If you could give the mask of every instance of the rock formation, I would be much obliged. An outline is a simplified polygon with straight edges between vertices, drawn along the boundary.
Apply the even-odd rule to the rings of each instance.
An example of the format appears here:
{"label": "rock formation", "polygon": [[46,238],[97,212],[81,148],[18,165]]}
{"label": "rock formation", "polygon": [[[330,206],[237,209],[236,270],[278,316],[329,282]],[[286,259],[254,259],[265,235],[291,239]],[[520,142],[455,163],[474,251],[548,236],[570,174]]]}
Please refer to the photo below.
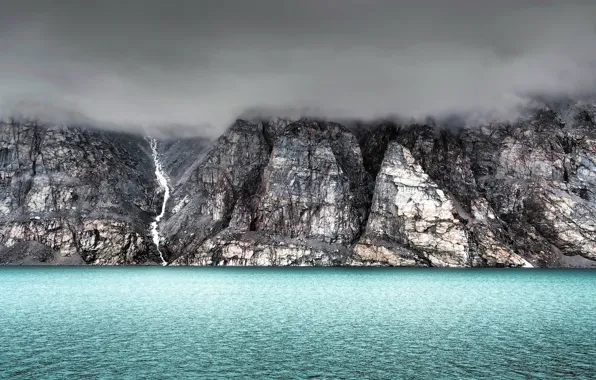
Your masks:
{"label": "rock formation", "polygon": [[[380,122],[348,127],[334,122],[310,120],[239,120],[212,145],[201,139],[163,141],[158,144],[172,194],[159,227],[163,257],[171,265],[322,265],[480,267],[588,267],[596,265],[596,109],[590,105],[566,104],[541,110],[515,123],[494,123],[473,127],[451,127]],[[147,264],[160,262],[149,232],[149,224],[159,212],[163,195],[157,182],[149,142],[141,137],[69,127],[43,127],[34,123],[7,123],[0,125],[0,246],[0,263],[28,263]]]}
{"label": "rock formation", "polygon": [[147,225],[155,211],[155,203],[159,203],[148,143],[142,137],[71,127],[39,125],[33,122],[25,123],[9,122],[0,124],[0,251],[0,263],[19,262],[24,256],[36,256],[27,258],[25,262],[109,264],[141,264],[156,261],[155,251],[147,234]]}

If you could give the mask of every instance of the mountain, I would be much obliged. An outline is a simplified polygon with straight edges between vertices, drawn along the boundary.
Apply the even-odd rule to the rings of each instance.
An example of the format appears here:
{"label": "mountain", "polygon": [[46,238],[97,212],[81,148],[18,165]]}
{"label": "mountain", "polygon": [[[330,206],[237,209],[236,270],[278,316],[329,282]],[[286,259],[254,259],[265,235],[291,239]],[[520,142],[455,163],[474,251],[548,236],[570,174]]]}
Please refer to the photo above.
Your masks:
{"label": "mountain", "polygon": [[51,263],[137,264],[155,260],[155,249],[146,237],[147,225],[151,220],[157,198],[153,165],[148,146],[142,138],[121,134],[72,127],[54,126],[43,126],[33,122],[25,123],[11,122],[0,124],[0,242],[1,246],[0,262]]}
{"label": "mountain", "polygon": [[[157,141],[158,158],[154,159],[149,138],[91,129],[15,122],[0,124],[0,263],[97,264],[161,264],[161,255],[169,265],[350,265],[513,267],[596,267],[596,108],[590,105],[564,104],[540,110],[514,123],[491,123],[475,127],[465,127],[382,122],[348,126],[328,121],[306,120],[239,120],[214,143],[200,138]],[[153,243],[150,226],[162,209],[164,190],[157,181],[156,168],[169,178],[167,206],[158,227],[160,242],[159,252]]]}

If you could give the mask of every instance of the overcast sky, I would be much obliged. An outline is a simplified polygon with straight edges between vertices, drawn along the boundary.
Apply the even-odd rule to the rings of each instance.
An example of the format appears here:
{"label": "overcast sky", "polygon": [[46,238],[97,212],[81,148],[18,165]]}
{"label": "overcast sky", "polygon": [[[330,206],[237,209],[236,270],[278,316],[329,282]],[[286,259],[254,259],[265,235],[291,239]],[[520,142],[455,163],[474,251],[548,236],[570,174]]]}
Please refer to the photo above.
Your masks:
{"label": "overcast sky", "polygon": [[247,109],[285,110],[296,109],[332,117],[371,118],[393,115],[413,117],[451,113],[471,113],[481,116],[511,117],[519,107],[526,104],[528,94],[573,96],[594,90],[596,82],[596,0],[491,0],[168,0],[3,0],[0,15],[0,112],[4,115],[17,111],[49,117],[80,118],[129,128],[134,126],[197,125],[199,133],[216,134]]}

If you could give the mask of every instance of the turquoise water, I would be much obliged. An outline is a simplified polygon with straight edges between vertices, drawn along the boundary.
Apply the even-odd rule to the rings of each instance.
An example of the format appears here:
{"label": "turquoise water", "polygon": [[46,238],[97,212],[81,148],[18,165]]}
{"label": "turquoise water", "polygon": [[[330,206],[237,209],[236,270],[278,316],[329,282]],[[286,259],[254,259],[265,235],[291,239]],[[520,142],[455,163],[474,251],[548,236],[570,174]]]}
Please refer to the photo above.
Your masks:
{"label": "turquoise water", "polygon": [[334,269],[208,268],[128,268],[41,267],[35,268],[0,268],[0,379],[401,379],[555,379],[596,379],[596,271],[518,270]]}

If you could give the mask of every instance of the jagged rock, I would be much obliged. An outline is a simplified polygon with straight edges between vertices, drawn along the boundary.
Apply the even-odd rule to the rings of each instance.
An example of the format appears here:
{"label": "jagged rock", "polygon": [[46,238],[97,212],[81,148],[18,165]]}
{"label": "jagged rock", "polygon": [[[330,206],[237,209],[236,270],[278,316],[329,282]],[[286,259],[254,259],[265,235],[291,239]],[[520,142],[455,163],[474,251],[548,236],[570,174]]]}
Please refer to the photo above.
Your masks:
{"label": "jagged rock", "polygon": [[344,265],[349,254],[347,247],[339,244],[329,244],[314,240],[302,239],[295,239],[277,236],[270,236],[256,232],[236,232],[226,231],[206,240],[202,246],[198,254],[183,256],[174,261],[171,265],[196,265],[263,266],[331,266]]}
{"label": "jagged rock", "polygon": [[[318,263],[322,265],[341,264],[345,261],[347,246],[358,237],[370,202],[370,185],[364,180],[369,178],[363,166],[359,146],[354,136],[339,124],[307,122],[283,123],[238,123],[216,143],[217,151],[228,151],[236,149],[233,144],[247,139],[234,137],[239,133],[248,134],[255,140],[241,147],[248,151],[261,150],[254,167],[242,166],[234,170],[248,170],[237,174],[246,178],[227,188],[231,195],[226,214],[227,223],[218,225],[208,233],[193,236],[194,244],[186,244],[185,257],[180,258],[176,263],[200,263],[236,262],[234,251],[250,252],[241,256],[240,262],[252,265],[298,265],[305,262]],[[294,237],[314,242],[316,246],[294,242]],[[338,244],[342,245],[342,249],[337,249]]]}
{"label": "jagged rock", "polygon": [[344,161],[346,157],[359,157],[359,147],[355,141],[343,142],[342,147],[353,150],[345,156],[335,155],[328,137],[330,130],[319,130],[318,126],[299,124],[280,136],[275,140],[268,165],[264,170],[261,190],[259,191],[256,209],[254,230],[263,231],[294,237],[300,236],[319,240],[323,242],[348,244],[358,236],[365,211],[354,198],[361,195],[352,193],[349,175],[343,170],[338,161]]}
{"label": "jagged rock", "polygon": [[22,241],[10,246],[0,246],[0,265],[8,264],[11,265],[81,265],[85,264],[80,255],[76,254],[68,256],[62,256],[58,253],[46,245],[33,241]]}
{"label": "jagged rock", "polygon": [[198,137],[190,138],[180,139],[170,139],[158,141],[158,149],[160,155],[162,167],[167,171],[170,187],[177,188],[182,183],[188,180],[188,176],[202,164],[204,158],[210,147],[211,141],[205,138]]}
{"label": "jagged rock", "polygon": [[488,201],[501,223],[500,234],[508,235],[511,248],[539,266],[562,266],[560,253],[567,255],[581,255],[588,259],[593,257],[592,245],[594,241],[590,224],[594,204],[590,195],[594,191],[590,161],[594,160],[594,142],[596,127],[593,121],[593,107],[572,106],[564,115],[551,110],[543,110],[535,116],[512,125],[493,125],[468,130],[461,138],[467,154],[474,163],[474,170],[479,190]]}
{"label": "jagged rock", "polygon": [[528,262],[514,252],[509,245],[509,238],[503,228],[501,221],[496,217],[492,208],[479,191],[476,179],[473,170],[473,162],[464,150],[463,142],[457,131],[436,129],[437,127],[415,125],[401,129],[396,135],[395,139],[409,148],[413,155],[424,171],[449,196],[457,214],[457,218],[466,232],[469,249],[469,266],[527,266]]}
{"label": "jagged rock", "polygon": [[229,131],[219,138],[199,164],[190,166],[173,191],[169,207],[169,216],[162,226],[164,242],[169,260],[176,260],[179,256],[195,254],[206,239],[218,233],[229,225],[235,208],[246,207],[250,209],[250,195],[259,184],[261,173],[269,157],[269,146],[263,133],[263,125],[238,120]]}
{"label": "jagged rock", "polygon": [[[69,262],[68,257],[80,257],[87,264],[136,264],[149,263],[155,260],[151,242],[147,235],[147,224],[152,216],[157,195],[152,161],[147,153],[148,145],[144,138],[124,134],[61,126],[44,126],[34,122],[11,122],[0,124],[0,245],[4,247],[5,258],[18,256],[26,263],[29,249],[35,257],[35,243],[42,245],[51,251],[51,263]],[[17,255],[19,249],[26,250]]]}
{"label": "jagged rock", "polygon": [[[158,144],[160,165],[168,174],[171,196],[159,227],[163,257],[172,265],[349,265],[360,266],[591,267],[596,266],[596,107],[577,103],[541,110],[513,124],[493,123],[475,127],[384,123],[346,127],[333,122],[309,120],[239,120],[208,149],[206,139],[163,140]],[[164,198],[156,180],[152,153],[146,138],[58,125],[46,127],[33,123],[5,123],[0,125],[0,263],[93,264],[146,264],[161,262],[148,229],[161,207]]]}
{"label": "jagged rock", "polygon": [[[596,175],[593,136],[596,130],[590,110],[575,105],[574,111],[563,115],[547,110],[512,125],[496,124],[476,128],[443,130],[431,125],[400,126],[388,124],[351,130],[334,123],[307,121],[252,123],[252,133],[261,133],[268,149],[261,161],[257,184],[234,189],[243,196],[235,198],[228,220],[200,237],[201,244],[196,245],[177,263],[276,265],[270,260],[262,259],[261,253],[265,246],[272,252],[282,252],[277,243],[298,239],[340,245],[350,253],[346,256],[325,245],[320,247],[321,262],[345,265],[444,266],[566,266],[575,263],[590,264],[577,259],[565,259],[580,255],[587,259],[593,258],[592,202]],[[311,251],[300,247],[281,262],[298,266],[300,255],[307,258]],[[223,144],[220,149],[231,150]],[[561,125],[562,116],[567,124]]]}
{"label": "jagged rock", "polygon": [[596,204],[586,201],[578,196],[550,186],[545,186],[530,197],[531,222],[540,234],[544,236],[564,254],[570,256],[579,255],[592,260],[596,260],[596,218]]}
{"label": "jagged rock", "polygon": [[372,206],[364,237],[380,239],[395,242],[418,253],[434,266],[465,266],[469,264],[469,250],[466,233],[458,218],[453,202],[426,174],[407,149],[395,142],[391,142],[388,147],[377,178]]}
{"label": "jagged rock", "polygon": [[391,241],[376,239],[364,238],[354,246],[353,253],[348,260],[347,264],[353,266],[429,266],[428,262],[422,259],[414,252],[406,248],[401,245]]}
{"label": "jagged rock", "polygon": [[514,252],[507,243],[507,239],[492,209],[484,199],[476,199],[471,202],[471,218],[467,222],[468,238],[472,255],[472,266],[504,267],[509,266],[517,267],[522,266],[532,266],[529,262]]}

